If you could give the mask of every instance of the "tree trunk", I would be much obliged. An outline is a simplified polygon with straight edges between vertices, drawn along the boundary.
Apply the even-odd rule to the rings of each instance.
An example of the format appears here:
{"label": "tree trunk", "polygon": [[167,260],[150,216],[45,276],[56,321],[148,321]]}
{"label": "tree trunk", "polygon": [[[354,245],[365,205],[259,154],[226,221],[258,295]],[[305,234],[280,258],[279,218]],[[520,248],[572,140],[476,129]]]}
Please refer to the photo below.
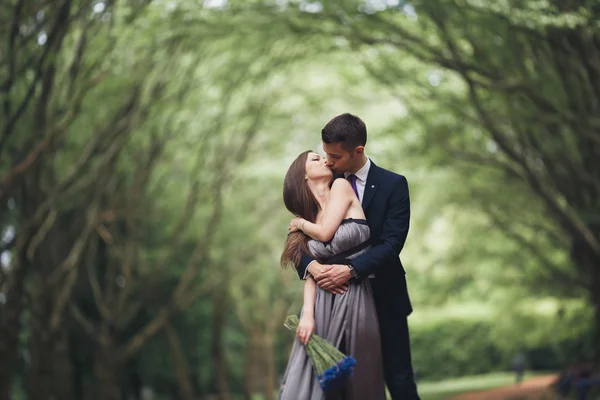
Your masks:
{"label": "tree trunk", "polygon": [[[53,373],[53,366],[54,356],[53,352],[54,342],[50,332],[48,328],[49,324],[49,306],[51,303],[49,300],[44,277],[41,271],[42,267],[40,265],[34,273],[33,289],[31,291],[31,312],[33,324],[31,336],[29,340],[29,352],[31,359],[31,365],[28,377],[28,400],[44,400],[52,394],[54,378]],[[36,265],[38,260],[33,260]]]}
{"label": "tree trunk", "polygon": [[73,366],[71,358],[68,333],[65,329],[61,329],[58,333],[54,341],[54,356],[53,360],[54,372],[54,388],[53,392],[57,399],[66,400],[74,400],[77,398],[75,394]]}
{"label": "tree trunk", "polygon": [[255,390],[256,380],[256,372],[257,370],[256,365],[258,357],[258,348],[257,341],[254,335],[250,332],[246,348],[245,365],[244,383],[243,387],[244,397],[247,400],[251,400],[253,396]]}
{"label": "tree trunk", "polygon": [[[600,367],[600,257],[594,251],[579,240],[573,240],[571,250],[571,258],[586,281],[590,282],[590,300],[594,315],[591,328],[593,336],[592,341],[594,351],[592,357],[595,364]],[[595,232],[597,237],[600,236],[600,226],[593,226],[589,228]]]}
{"label": "tree trunk", "polygon": [[193,387],[191,382],[188,364],[177,333],[170,322],[166,325],[165,330],[171,351],[172,360],[178,384],[180,400],[191,400],[195,399]]}
{"label": "tree trunk", "polygon": [[[18,241],[16,246],[18,250],[15,264],[9,276],[8,289],[6,296],[6,302],[1,309],[0,318],[0,330],[2,330],[2,340],[0,340],[0,400],[11,400],[11,395],[14,366],[18,356],[19,344],[18,340],[21,329],[20,317],[22,313],[25,282],[29,267],[26,255],[26,249],[29,243],[29,239]],[[24,235],[26,238],[27,232]]]}
{"label": "tree trunk", "polygon": [[215,372],[213,384],[219,400],[229,400],[228,369],[225,348],[223,343],[223,339],[227,314],[227,290],[225,287],[213,300],[212,349],[212,356],[215,367]]}
{"label": "tree trunk", "polygon": [[262,354],[264,358],[263,362],[264,368],[264,388],[263,392],[265,400],[275,400],[276,382],[276,375],[275,364],[274,349],[275,343],[273,331],[269,331],[265,332],[263,340],[264,346]]}
{"label": "tree trunk", "polygon": [[0,342],[0,400],[11,400],[11,394],[14,366],[18,353],[18,338],[20,330],[20,324],[19,317],[21,314],[25,275],[24,266],[19,266],[12,277],[14,283],[9,290],[6,303],[2,309],[1,315],[2,319],[0,326],[3,338]]}
{"label": "tree trunk", "polygon": [[28,400],[45,400],[53,393],[54,379],[52,367],[54,354],[52,350],[53,344],[51,339],[48,333],[42,329],[36,328],[30,340],[29,350],[31,357],[31,366],[28,378]]}
{"label": "tree trunk", "polygon": [[594,353],[593,360],[597,367],[600,368],[600,263],[592,266],[592,292],[591,294],[594,310],[593,331],[594,329],[593,337]]}
{"label": "tree trunk", "polygon": [[118,355],[112,339],[108,334],[103,334],[101,338],[96,355],[94,371],[97,400],[121,400],[121,396],[119,382],[119,364],[117,359]]}
{"label": "tree trunk", "polygon": [[29,223],[29,219],[37,209],[38,199],[42,196],[38,188],[38,180],[36,174],[26,177],[15,187],[14,194],[20,201],[19,213],[20,217],[18,223],[14,225],[17,230],[24,229],[21,233],[17,234],[15,246],[15,259],[8,274],[8,278],[5,284],[6,302],[0,309],[0,330],[2,338],[0,342],[0,400],[11,400],[13,376],[20,348],[19,341],[21,330],[21,319],[23,312],[27,279],[32,270],[32,264],[28,258],[27,251],[36,232],[39,227],[33,224],[27,228],[22,228]]}

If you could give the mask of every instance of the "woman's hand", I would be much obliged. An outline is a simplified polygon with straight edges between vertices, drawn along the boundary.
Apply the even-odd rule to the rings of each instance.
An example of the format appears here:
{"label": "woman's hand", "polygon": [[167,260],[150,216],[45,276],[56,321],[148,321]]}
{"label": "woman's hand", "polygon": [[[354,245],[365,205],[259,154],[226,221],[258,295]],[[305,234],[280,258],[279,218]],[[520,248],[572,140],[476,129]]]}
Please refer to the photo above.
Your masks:
{"label": "woman's hand", "polygon": [[297,327],[296,335],[298,339],[303,345],[307,344],[311,336],[315,330],[315,322],[314,317],[303,314],[299,322],[298,329]]}
{"label": "woman's hand", "polygon": [[303,218],[299,217],[295,217],[290,223],[288,229],[290,233],[295,232],[302,229],[302,225],[307,221]]}

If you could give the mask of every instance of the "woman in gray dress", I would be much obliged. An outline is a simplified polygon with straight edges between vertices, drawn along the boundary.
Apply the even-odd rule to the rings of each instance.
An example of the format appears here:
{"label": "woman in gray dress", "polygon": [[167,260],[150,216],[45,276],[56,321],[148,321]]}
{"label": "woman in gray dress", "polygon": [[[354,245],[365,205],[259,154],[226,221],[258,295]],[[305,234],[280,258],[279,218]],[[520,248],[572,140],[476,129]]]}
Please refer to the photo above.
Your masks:
{"label": "woman in gray dress", "polygon": [[[385,389],[378,323],[371,287],[368,279],[351,279],[345,294],[332,294],[319,288],[309,274],[304,282],[304,303],[296,336],[280,390],[279,400],[292,400],[346,399],[351,400],[385,400]],[[288,210],[298,216],[293,222],[281,259],[282,266],[292,265],[298,267],[302,254],[310,254],[321,263],[344,264],[368,250],[370,233],[362,207],[349,182],[343,179],[336,179],[332,185],[333,174],[326,164],[326,160],[317,153],[308,151],[301,154],[290,166],[284,181],[284,202]],[[336,391],[323,393],[304,346],[314,332],[338,347],[342,352],[355,358],[354,376]]]}

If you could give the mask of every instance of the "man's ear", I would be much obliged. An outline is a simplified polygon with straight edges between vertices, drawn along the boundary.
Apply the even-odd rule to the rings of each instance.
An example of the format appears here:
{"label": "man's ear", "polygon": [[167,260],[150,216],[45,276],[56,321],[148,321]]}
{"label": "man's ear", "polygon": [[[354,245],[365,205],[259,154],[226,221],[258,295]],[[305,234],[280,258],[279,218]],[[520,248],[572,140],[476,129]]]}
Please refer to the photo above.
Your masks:
{"label": "man's ear", "polygon": [[360,156],[363,154],[364,154],[364,146],[360,145],[362,146],[357,146],[354,151],[355,155]]}

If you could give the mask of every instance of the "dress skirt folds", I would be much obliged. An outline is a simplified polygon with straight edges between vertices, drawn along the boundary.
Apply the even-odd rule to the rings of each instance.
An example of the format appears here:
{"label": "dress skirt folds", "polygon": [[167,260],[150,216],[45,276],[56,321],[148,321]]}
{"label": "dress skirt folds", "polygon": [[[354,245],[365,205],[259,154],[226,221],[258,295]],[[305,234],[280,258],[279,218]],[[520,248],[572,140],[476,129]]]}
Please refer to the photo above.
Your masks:
{"label": "dress skirt folds", "polygon": [[[314,369],[303,345],[295,338],[279,394],[279,400],[386,400],[378,321],[369,278],[351,280],[347,293],[334,295],[317,287],[315,303],[315,333],[336,346],[344,353],[355,358],[357,363],[354,369],[354,374],[340,389],[325,393],[321,389]],[[369,229],[364,220],[347,219],[343,221],[332,240],[326,243],[311,240],[308,245],[314,257],[322,262],[329,263],[345,263],[368,250]]]}

